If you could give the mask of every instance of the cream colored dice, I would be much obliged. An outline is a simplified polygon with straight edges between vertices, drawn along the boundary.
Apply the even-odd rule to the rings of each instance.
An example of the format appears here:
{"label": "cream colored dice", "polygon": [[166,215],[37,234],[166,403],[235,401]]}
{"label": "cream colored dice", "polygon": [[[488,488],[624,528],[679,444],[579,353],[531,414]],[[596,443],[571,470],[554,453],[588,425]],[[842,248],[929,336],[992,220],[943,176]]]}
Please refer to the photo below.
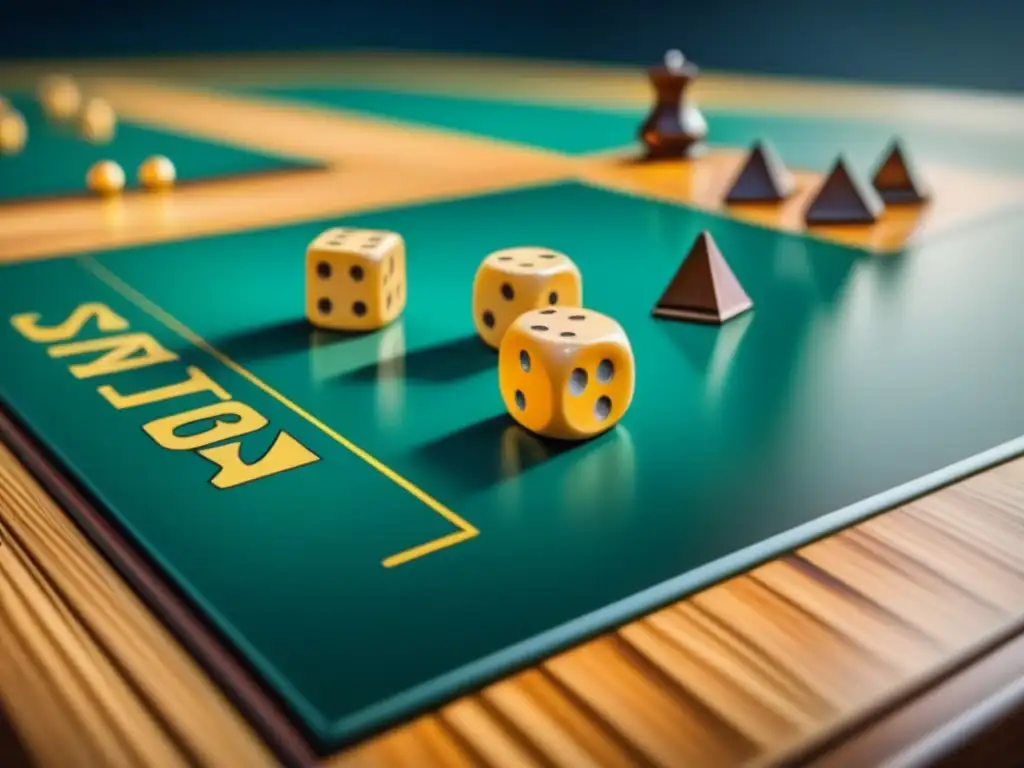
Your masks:
{"label": "cream colored dice", "polygon": [[306,315],[309,322],[316,327],[333,330],[366,331],[384,327],[400,315],[406,304],[406,253],[404,239],[395,232],[340,227],[327,230],[319,235],[307,248],[306,263]]}
{"label": "cream colored dice", "polygon": [[44,110],[49,117],[55,120],[62,121],[69,120],[77,114],[81,106],[82,96],[78,86],[72,78],[64,75],[55,75],[46,78],[42,81],[39,92],[39,97]]}
{"label": "cream colored dice", "polygon": [[16,154],[24,148],[28,135],[27,125],[23,116],[11,106],[0,114],[0,154]]}
{"label": "cream colored dice", "polygon": [[87,171],[86,182],[89,190],[101,196],[111,196],[122,191],[125,185],[125,174],[121,166],[114,161],[104,160],[96,163]]}
{"label": "cream colored dice", "polygon": [[92,97],[87,100],[81,111],[80,120],[80,129],[84,137],[88,140],[95,143],[102,143],[109,142],[115,134],[117,122],[116,115],[110,104],[102,98]]}
{"label": "cream colored dice", "polygon": [[137,173],[138,181],[143,188],[149,190],[161,190],[168,189],[174,185],[176,178],[176,168],[168,157],[158,155],[147,157],[140,165]]}
{"label": "cream colored dice", "polygon": [[524,246],[496,251],[488,255],[479,266],[474,279],[472,309],[474,322],[478,335],[490,346],[497,349],[507,328],[522,313],[539,307],[550,306],[578,306],[582,304],[582,277],[576,264],[565,254],[548,248]]}
{"label": "cream colored dice", "polygon": [[631,405],[635,388],[635,361],[629,340],[622,326],[611,318],[589,309],[551,307],[522,313],[507,329],[499,349],[499,390],[508,412],[521,426],[544,437],[566,440],[581,440],[601,434],[616,425]]}

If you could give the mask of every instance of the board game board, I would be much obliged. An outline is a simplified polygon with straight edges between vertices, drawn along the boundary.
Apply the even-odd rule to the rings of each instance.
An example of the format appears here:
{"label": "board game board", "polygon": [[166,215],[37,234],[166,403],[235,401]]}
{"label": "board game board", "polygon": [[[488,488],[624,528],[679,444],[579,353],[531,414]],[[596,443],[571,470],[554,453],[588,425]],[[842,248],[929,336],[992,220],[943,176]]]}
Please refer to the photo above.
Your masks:
{"label": "board game board", "polygon": [[[205,633],[194,649],[234,700],[280,712],[318,755],[332,752],[801,546],[1024,451],[1024,346],[1019,245],[1024,239],[1024,138],[1004,134],[980,144],[958,128],[708,110],[712,152],[701,160],[642,165],[632,145],[641,110],[547,105],[341,86],[333,88],[223,88],[224,103],[271,96],[269,109],[310,108],[325,125],[353,127],[352,180],[376,161],[384,178],[400,166],[360,152],[360,120],[379,120],[416,147],[417,132],[465,149],[478,165],[453,158],[441,199],[415,190],[435,170],[428,159],[410,159],[404,196],[298,221],[264,221],[218,235],[199,231],[119,248],[85,247],[65,259],[33,259],[0,267],[0,395],[8,430],[28,438],[30,462],[55,468],[71,482],[62,500],[106,553],[161,610],[178,612],[177,630]],[[505,413],[497,387],[496,356],[474,334],[469,302],[474,269],[489,251],[531,243],[568,253],[583,271],[585,306],[616,318],[630,337],[637,364],[636,400],[617,428],[591,441],[559,444],[525,432]],[[369,335],[312,329],[303,318],[303,255],[319,231],[341,225],[397,231],[407,240],[409,300],[401,319]],[[795,214],[839,151],[864,172],[898,131],[935,187],[935,203],[911,214],[895,210],[876,225],[807,229]],[[721,326],[668,322],[650,312],[695,238],[709,231],[754,303],[754,310]],[[769,137],[798,174],[799,194],[776,208],[728,208],[719,199],[750,142]],[[207,142],[199,125],[165,143],[193,156],[195,178],[276,168],[279,161]],[[62,174],[38,173],[38,186],[5,185],[4,199],[68,191]],[[0,159],[0,178],[26,179],[33,157]],[[344,186],[346,154],[341,150],[321,171]],[[499,179],[518,160],[536,172]],[[109,84],[113,101],[136,86]],[[151,142],[125,127],[124,142]],[[169,103],[186,89],[167,85]]]}
{"label": "board game board", "polygon": [[0,165],[0,202],[14,203],[30,199],[86,195],[85,177],[90,165],[102,159],[113,159],[124,168],[131,186],[135,186],[134,172],[145,158],[152,155],[174,156],[179,183],[186,184],[217,179],[316,168],[315,163],[299,158],[291,158],[166,131],[129,122],[120,124],[111,142],[94,143],[84,140],[75,127],[56,124],[47,118],[35,98],[24,94],[8,96],[9,103],[25,117],[31,139],[24,151],[5,157]]}

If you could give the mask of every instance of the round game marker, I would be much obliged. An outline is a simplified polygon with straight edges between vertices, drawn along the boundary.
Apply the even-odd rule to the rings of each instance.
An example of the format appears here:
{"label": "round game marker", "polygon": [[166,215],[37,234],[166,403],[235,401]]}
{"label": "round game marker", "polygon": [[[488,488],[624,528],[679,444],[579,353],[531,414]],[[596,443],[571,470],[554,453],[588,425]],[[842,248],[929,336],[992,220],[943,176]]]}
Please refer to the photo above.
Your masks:
{"label": "round game marker", "polygon": [[672,71],[678,71],[682,69],[686,61],[684,54],[679,49],[672,49],[665,54],[664,61],[666,68]]}

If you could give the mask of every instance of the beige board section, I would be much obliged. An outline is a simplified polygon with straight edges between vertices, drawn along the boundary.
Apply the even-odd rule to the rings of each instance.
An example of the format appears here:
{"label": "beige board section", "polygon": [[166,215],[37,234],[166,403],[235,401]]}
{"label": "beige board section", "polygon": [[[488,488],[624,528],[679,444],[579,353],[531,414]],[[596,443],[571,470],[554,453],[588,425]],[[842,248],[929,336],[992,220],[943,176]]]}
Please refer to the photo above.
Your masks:
{"label": "beige board section", "polygon": [[123,117],[187,134],[325,164],[325,170],[289,171],[185,184],[157,193],[131,191],[107,200],[86,194],[83,178],[83,196],[0,205],[0,260],[20,260],[288,223],[317,217],[340,216],[378,208],[484,193],[569,178],[575,166],[573,160],[530,148],[423,127],[402,125],[336,111],[288,106],[265,100],[235,97],[124,78],[86,79],[91,93],[102,94]]}
{"label": "beige board section", "polygon": [[89,90],[106,98],[122,116],[133,121],[266,151],[359,168],[441,171],[484,170],[500,174],[527,164],[565,168],[565,160],[556,154],[526,146],[509,144],[482,137],[407,123],[401,124],[348,112],[170,85],[123,78],[102,78],[85,81]]}
{"label": "beige board section", "polygon": [[932,201],[923,205],[887,206],[875,225],[805,226],[804,212],[824,180],[824,174],[795,170],[796,191],[782,203],[751,203],[727,205],[724,200],[746,157],[746,152],[734,150],[712,150],[699,159],[648,163],[637,161],[627,152],[593,156],[582,172],[583,178],[593,184],[634,195],[683,204],[768,228],[795,233],[881,253],[897,251],[995,214],[1024,204],[1024,179],[998,179],[960,169],[930,166],[922,173],[934,192]]}
{"label": "beige board section", "polygon": [[[620,153],[603,153],[581,159],[521,145],[418,125],[404,124],[349,113],[125,77],[91,77],[82,80],[89,93],[105,97],[123,117],[144,124],[326,164],[333,169],[329,177],[295,173],[206,182],[170,191],[159,202],[135,200],[131,195],[111,201],[67,200],[0,206],[0,258],[18,259],[106,246],[124,246],[164,239],[350,212],[376,206],[396,205],[579,177],[604,187],[692,206],[768,227],[878,252],[890,252],[1008,208],[1024,200],[1024,180],[928,165],[921,172],[934,191],[934,201],[924,206],[889,206],[874,225],[803,226],[803,213],[822,176],[797,170],[798,192],[782,205],[723,206],[722,200],[743,159],[740,151],[717,150],[702,159],[680,163],[634,163]],[[358,184],[369,190],[354,210],[344,196]]]}
{"label": "beige board section", "polygon": [[341,169],[210,182],[156,194],[135,191],[113,199],[76,199],[44,201],[0,208],[0,261],[27,260],[235,231],[282,225],[323,217],[342,217],[399,205],[492,192],[520,185],[548,181],[549,170],[524,167],[507,169],[504,173],[476,171],[442,174],[386,169]]}
{"label": "beige board section", "polygon": [[[648,105],[652,96],[642,67],[565,61],[522,60],[488,57],[388,51],[343,53],[328,51],[317,53],[200,56],[184,58],[153,57],[89,62],[52,60],[10,65],[0,68],[0,89],[34,85],[42,77],[53,72],[67,72],[79,76],[132,75],[211,84],[243,84],[274,85],[322,83],[344,83],[472,95],[483,98],[514,99],[597,107],[620,106],[634,108]],[[692,89],[695,100],[707,107],[739,109],[767,114],[801,114],[890,119],[959,127],[985,135],[1017,136],[1024,121],[1024,98],[1015,95],[855,83],[709,71],[704,71]],[[654,51],[651,64],[662,54]]]}

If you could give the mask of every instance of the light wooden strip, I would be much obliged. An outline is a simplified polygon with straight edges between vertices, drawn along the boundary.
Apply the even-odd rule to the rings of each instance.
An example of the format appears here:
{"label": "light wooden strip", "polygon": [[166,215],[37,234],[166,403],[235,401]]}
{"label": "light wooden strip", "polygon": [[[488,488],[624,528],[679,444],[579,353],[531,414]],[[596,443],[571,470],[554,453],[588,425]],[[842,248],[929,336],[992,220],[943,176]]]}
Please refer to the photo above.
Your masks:
{"label": "light wooden strip", "polygon": [[498,720],[484,706],[485,699],[475,697],[463,699],[443,709],[438,716],[487,765],[512,765],[524,768],[540,768],[543,764],[531,748],[523,744],[517,734],[504,727],[505,723]]}
{"label": "light wooden strip", "polygon": [[954,509],[940,516],[934,508],[923,510],[912,504],[907,506],[907,515],[922,523],[921,536],[938,537],[944,546],[950,548],[966,547],[978,556],[991,559],[993,563],[1009,571],[1019,579],[1024,576],[1024,571],[1017,552],[1014,551],[1015,539],[1024,529],[1024,524],[1003,526],[1001,520],[988,518],[989,526],[978,526],[976,520],[977,514],[968,517],[962,510]]}
{"label": "light wooden strip", "polygon": [[580,173],[585,180],[598,186],[639,196],[687,205],[760,226],[879,252],[896,251],[910,244],[918,244],[1003,211],[1024,206],[1024,179],[1001,178],[960,169],[930,165],[920,170],[934,190],[934,200],[926,206],[888,206],[873,225],[807,226],[804,222],[805,211],[824,180],[826,174],[797,169],[793,171],[797,189],[790,198],[778,204],[726,205],[725,198],[746,157],[745,150],[713,150],[694,160],[639,163],[626,153],[595,155],[585,160]]}
{"label": "light wooden strip", "polygon": [[409,725],[397,728],[385,735],[324,761],[332,768],[466,768],[475,764],[473,759],[453,738],[449,730],[442,725],[436,715],[423,717]]}
{"label": "light wooden strip", "polygon": [[744,642],[772,658],[781,668],[807,686],[833,710],[842,711],[853,703],[866,701],[890,681],[896,671],[862,647],[856,638],[838,633],[811,614],[804,613],[748,579],[737,579],[722,587],[714,588],[691,599],[692,603],[739,634]]}
{"label": "light wooden strip", "polygon": [[[849,535],[827,540],[802,553],[807,559],[847,583],[856,585],[858,590],[888,610],[904,617],[918,628],[944,640],[955,647],[960,647],[979,631],[994,628],[1003,616],[997,608],[980,602],[939,578],[925,568],[911,562],[902,567],[896,562],[887,559],[884,551],[864,541],[853,541]],[[899,583],[900,589],[893,589],[893,583]]]}
{"label": "light wooden strip", "polygon": [[970,570],[977,576],[971,581],[984,584],[984,599],[1011,614],[1024,594],[1024,575],[1019,570],[1021,563],[1011,561],[995,547],[987,547],[969,537],[953,537],[941,529],[925,524],[911,527],[897,525],[883,516],[863,527],[862,532],[889,547],[906,555],[957,582],[962,580],[961,571]]}
{"label": "light wooden strip", "polygon": [[[546,103],[642,109],[650,105],[651,93],[643,67],[578,62],[506,59],[407,52],[324,52],[262,55],[201,56],[83,61],[36,61],[10,64],[0,69],[0,89],[32,87],[47,73],[67,72],[84,77],[123,75],[191,81],[208,84],[245,85],[334,84],[384,87]],[[693,96],[702,106],[764,113],[821,115],[954,126],[981,134],[1016,136],[1024,119],[1024,100],[1011,95],[831,81],[760,75],[704,71],[693,87]]]}
{"label": "light wooden strip", "polygon": [[[95,716],[102,717],[103,727],[117,733],[119,742],[126,751],[125,765],[135,764],[143,757],[132,746],[138,743],[147,743],[148,757],[168,766],[184,763],[179,749],[149,713],[131,715],[131,706],[137,699],[118,669],[76,619],[69,607],[51,587],[46,576],[28,558],[22,557],[23,571],[9,575],[31,612],[31,628],[41,627],[63,651],[69,669],[68,676],[80,679],[83,690],[92,695],[86,705]],[[11,548],[17,551],[20,547],[11,539]]]}
{"label": "light wooden strip", "polygon": [[822,571],[819,579],[813,578],[793,560],[779,560],[757,569],[750,577],[757,583],[761,584],[821,622],[839,635],[854,638],[859,645],[891,666],[899,668],[913,668],[934,661],[949,651],[940,637],[931,636],[920,630],[898,613],[891,612],[838,580],[827,581],[828,571]]}
{"label": "light wooden strip", "polygon": [[1020,717],[1024,703],[1024,637],[1020,620],[1006,625],[1007,632],[979,646],[965,664],[947,667],[944,673],[907,689],[914,694],[910,700],[894,698],[885,712],[859,722],[855,733],[850,727],[837,731],[827,731],[814,741],[796,745],[771,765],[813,765],[817,768],[844,768],[855,765],[918,766],[1017,766],[1024,751],[1024,733],[1020,729]]}
{"label": "light wooden strip", "polygon": [[[830,710],[826,702],[788,670],[772,661],[769,656],[761,654],[716,623],[706,614],[685,603],[649,616],[644,623],[637,622],[621,631],[626,637],[633,627],[648,627],[673,645],[692,662],[700,663],[706,675],[721,678],[712,683],[703,698],[715,708],[720,688],[727,688],[725,697],[743,697],[748,701],[737,706],[759,705],[784,722],[771,726],[799,730],[807,729],[822,713]],[[661,664],[684,686],[694,684],[689,675],[683,675],[681,659],[676,659],[674,664],[667,655],[666,662]],[[734,727],[742,729],[745,718],[739,718]],[[730,711],[721,715],[726,719],[733,716]]]}
{"label": "light wooden strip", "polygon": [[619,636],[627,642],[651,664],[664,671],[665,676],[681,690],[697,699],[719,720],[741,735],[755,747],[757,752],[772,744],[780,735],[793,736],[808,720],[801,712],[778,701],[776,697],[749,681],[740,690],[727,683],[719,671],[686,652],[647,623],[636,622],[620,630]]}
{"label": "light wooden strip", "polygon": [[283,225],[318,218],[350,216],[383,208],[494,192],[519,186],[554,181],[565,174],[548,166],[539,167],[526,163],[500,172],[482,169],[448,173],[413,172],[398,169],[340,168],[314,173],[271,175],[206,183],[178,189],[169,195],[126,194],[123,198],[110,200],[80,199],[56,200],[0,207],[0,261],[27,260],[181,239],[180,238]]}
{"label": "light wooden strip", "polygon": [[627,738],[647,759],[658,765],[669,766],[694,763],[735,764],[754,755],[756,748],[691,700],[681,698],[661,680],[651,676],[635,656],[627,656],[613,638],[603,638],[592,642],[582,649],[553,659],[543,665],[559,682],[588,705],[598,718]]}
{"label": "light wooden strip", "polygon": [[[57,681],[49,679],[38,660],[48,649],[36,649],[32,640],[21,635],[18,623],[7,607],[14,588],[0,583],[0,697],[5,698],[5,712],[12,721],[31,757],[45,765],[75,764],[80,765],[95,764],[99,758],[97,739],[90,738],[70,704],[68,695]],[[0,546],[1,573],[4,577],[19,567],[12,550],[6,546]]]}
{"label": "light wooden strip", "polygon": [[[125,733],[115,725],[97,699],[102,698],[106,688],[99,679],[102,675],[88,674],[96,670],[76,668],[75,660],[66,656],[85,657],[88,666],[90,653],[95,657],[96,649],[68,637],[66,633],[53,633],[52,610],[45,595],[32,589],[31,578],[27,573],[5,568],[2,574],[4,613],[15,637],[21,639],[28,650],[28,662],[39,669],[48,686],[61,689],[72,720],[94,747],[106,765],[127,766],[131,764],[134,744],[125,741]],[[138,712],[136,717],[140,724],[140,740],[135,744],[145,744],[146,737],[153,735],[144,713]],[[158,739],[153,753],[167,758],[162,739]],[[19,589],[17,581],[29,581],[29,590]],[[97,658],[93,664],[104,664],[102,658]],[[39,749],[34,744],[29,749]],[[5,544],[13,549],[13,543]]]}
{"label": "light wooden strip", "polygon": [[557,765],[592,766],[629,768],[637,763],[637,754],[580,710],[544,675],[534,670],[529,670],[509,681],[497,684],[482,693],[485,698],[536,745],[550,763]]}
{"label": "light wooden strip", "polygon": [[[61,695],[64,705],[92,726],[94,746],[107,764],[132,762],[112,738],[118,729],[95,721],[101,711],[80,696],[109,695],[109,687],[118,676],[127,678],[121,682],[116,709],[126,742],[149,764],[169,764],[168,739],[180,740],[205,764],[261,766],[275,763],[234,709],[227,704],[199,668],[158,623],[4,447],[0,445],[0,504],[5,528],[15,535],[6,537],[2,548],[21,546],[42,564],[53,591],[49,594],[39,578],[23,570],[19,583],[34,611],[42,611],[49,601],[61,601],[65,627],[62,632],[56,615],[45,618],[12,601],[19,635],[39,653],[54,648],[34,662],[42,668],[55,670],[50,693]],[[91,664],[106,670],[99,677],[79,679],[78,685],[62,658],[73,655],[84,669]],[[149,719],[149,711],[159,712],[166,731],[158,735]],[[18,691],[0,689],[0,698],[15,701]],[[47,745],[32,744],[32,749],[47,749]],[[123,687],[130,678],[133,690]],[[110,667],[116,658],[116,674]],[[5,566],[13,560],[5,555]]]}
{"label": "light wooden strip", "polygon": [[806,227],[802,214],[824,178],[822,174],[796,170],[797,192],[781,205],[725,205],[723,199],[745,156],[740,150],[719,150],[692,161],[641,164],[613,152],[580,159],[476,137],[327,110],[120,78],[92,81],[92,89],[108,98],[120,112],[137,121],[258,149],[340,164],[322,173],[283,172],[254,177],[205,182],[160,195],[130,193],[112,200],[77,198],[0,206],[0,258],[20,259],[130,245],[358,211],[573,178],[617,191],[691,206],[757,225],[880,252],[889,252],[930,239],[998,212],[1024,205],[1024,179],[1002,179],[958,169],[928,167],[923,172],[935,193],[935,201],[924,207],[888,207],[875,225]]}
{"label": "light wooden strip", "polygon": [[563,730],[558,728],[536,703],[523,695],[518,685],[508,685],[503,688],[494,687],[484,699],[492,704],[493,710],[520,735],[520,739],[527,738],[543,756],[545,764],[574,765],[584,768],[597,768],[608,763],[596,761],[592,755]]}
{"label": "light wooden strip", "polygon": [[1024,532],[1024,511],[1013,507],[1012,488],[1006,488],[1007,504],[1000,503],[994,494],[988,499],[978,499],[964,493],[960,487],[953,486],[947,493],[937,497],[926,508],[913,503],[907,508],[913,517],[925,519],[938,526],[951,529],[958,535],[993,546],[1007,555],[1012,562],[1018,562],[1017,553],[1014,547],[1015,539]]}
{"label": "light wooden strip", "polygon": [[421,170],[451,172],[486,169],[501,174],[526,162],[550,164],[564,170],[565,162],[558,155],[534,148],[411,123],[399,123],[355,113],[251,96],[241,96],[127,78],[106,78],[87,82],[91,91],[106,98],[120,115],[132,121],[285,155],[344,164],[350,168]]}
{"label": "light wooden strip", "polygon": [[416,126],[395,124],[373,118],[127,79],[109,78],[91,82],[94,92],[103,95],[126,117],[163,128],[270,152],[330,163],[323,171],[287,171],[192,183],[161,194],[131,191],[112,199],[97,199],[87,194],[83,180],[82,196],[0,205],[0,260],[19,260],[71,254],[293,222],[496,191],[572,178],[579,162],[540,150]]}

